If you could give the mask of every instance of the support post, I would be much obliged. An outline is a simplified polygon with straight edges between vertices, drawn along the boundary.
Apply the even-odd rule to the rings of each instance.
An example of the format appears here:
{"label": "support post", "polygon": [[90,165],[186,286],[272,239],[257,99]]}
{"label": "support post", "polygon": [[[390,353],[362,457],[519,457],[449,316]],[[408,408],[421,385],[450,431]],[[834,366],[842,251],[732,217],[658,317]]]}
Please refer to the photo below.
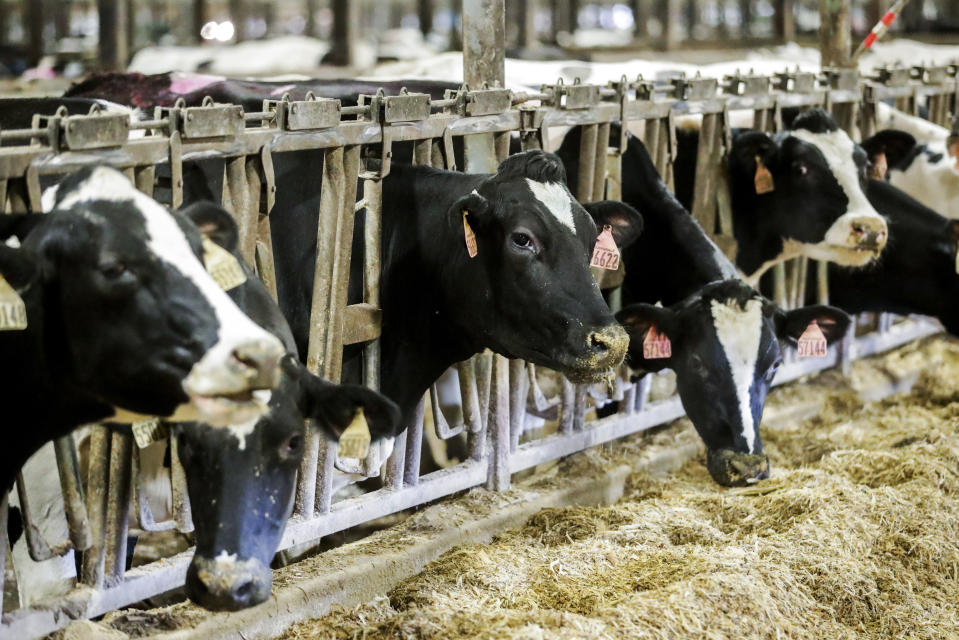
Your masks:
{"label": "support post", "polygon": [[356,28],[360,21],[360,3],[355,0],[332,0],[331,4],[333,12],[333,27],[330,57],[331,63],[342,66],[354,66],[356,62]]}
{"label": "support post", "polygon": [[529,48],[536,46],[536,33],[534,21],[536,6],[535,0],[515,0],[515,12],[515,16],[517,27],[516,48]]}
{"label": "support post", "polygon": [[206,21],[206,14],[207,0],[192,0],[193,14],[193,25],[192,40],[198,44],[202,44],[203,41],[200,34],[202,28]]}
{"label": "support post", "polygon": [[306,23],[305,28],[306,35],[310,37],[318,37],[318,32],[317,28],[316,15],[318,8],[317,4],[319,0],[305,0]]}
{"label": "support post", "polygon": [[751,35],[752,11],[752,0],[739,0],[740,16],[740,36],[746,38]]}
{"label": "support post", "polygon": [[[72,4],[72,0],[53,0],[52,4],[55,24],[55,36],[58,41],[63,38],[70,37],[70,20]],[[4,40],[2,34],[0,34],[0,41]]]}
{"label": "support post", "polygon": [[30,65],[34,66],[38,63],[44,52],[43,35],[44,20],[43,9],[43,2],[36,0],[24,0],[23,5],[23,10],[26,21],[28,40],[28,56]]}
{"label": "support post", "polygon": [[432,32],[433,28],[434,0],[417,0],[417,12],[419,23],[419,27],[422,34],[425,38]]}
{"label": "support post", "polygon": [[229,10],[230,18],[234,25],[235,31],[235,41],[240,42],[246,39],[246,25],[249,7],[246,0],[229,0],[228,6]]}
{"label": "support post", "polygon": [[667,51],[675,49],[679,45],[681,38],[679,31],[681,20],[681,0],[661,0],[658,9],[659,19],[662,26],[662,48]]}
{"label": "support post", "polygon": [[634,21],[633,34],[633,38],[640,39],[647,37],[647,24],[649,16],[649,4],[648,0],[632,0],[631,7]]}
{"label": "support post", "polygon": [[851,65],[851,31],[850,0],[820,0],[819,6],[820,18],[820,46],[822,57],[822,66],[847,67]]}
{"label": "support post", "polygon": [[99,24],[99,45],[98,52],[100,68],[106,70],[124,70],[129,57],[129,45],[127,37],[127,5],[126,0],[97,0]]}
{"label": "support post", "polygon": [[794,0],[776,0],[775,3],[774,15],[776,31],[776,35],[779,40],[785,42],[794,41],[796,36],[794,12]]}

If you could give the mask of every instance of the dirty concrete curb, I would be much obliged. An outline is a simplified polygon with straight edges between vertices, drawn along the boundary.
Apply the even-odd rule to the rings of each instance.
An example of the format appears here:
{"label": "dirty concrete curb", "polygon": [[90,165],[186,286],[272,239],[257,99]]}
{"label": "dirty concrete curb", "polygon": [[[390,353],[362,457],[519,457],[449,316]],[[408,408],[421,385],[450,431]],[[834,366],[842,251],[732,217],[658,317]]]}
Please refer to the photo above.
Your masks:
{"label": "dirty concrete curb", "polygon": [[[521,525],[541,509],[574,505],[609,504],[623,496],[627,478],[638,471],[658,475],[674,472],[703,451],[699,438],[687,439],[678,445],[646,452],[632,464],[621,464],[583,479],[566,478],[566,488],[537,489],[535,481],[517,483],[517,488],[499,494],[474,489],[463,496],[427,507],[403,524],[313,557],[300,563],[276,571],[277,583],[270,601],[253,608],[231,613],[199,613],[195,627],[143,636],[154,640],[268,640],[294,624],[327,614],[334,605],[349,608],[366,602],[389,591],[402,581],[420,572],[425,566],[456,546],[483,543],[504,530]],[[816,415],[823,408],[823,399],[810,400],[767,407],[763,425],[772,428]],[[859,390],[859,394],[865,401],[873,401],[910,389],[918,378],[921,368]],[[119,640],[130,636],[102,624],[88,624],[83,630],[67,628],[70,640]],[[404,528],[416,533],[408,543],[386,548],[377,542],[403,532]],[[474,502],[486,501],[487,513],[476,514]],[[284,584],[292,571],[297,573],[291,584]]]}

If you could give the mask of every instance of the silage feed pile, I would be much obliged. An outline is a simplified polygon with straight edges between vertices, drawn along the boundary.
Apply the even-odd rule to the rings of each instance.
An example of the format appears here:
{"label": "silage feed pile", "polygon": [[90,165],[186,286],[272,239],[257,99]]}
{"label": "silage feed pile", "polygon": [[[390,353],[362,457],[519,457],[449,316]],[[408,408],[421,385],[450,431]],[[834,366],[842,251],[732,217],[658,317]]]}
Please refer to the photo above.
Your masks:
{"label": "silage feed pile", "polygon": [[959,343],[935,339],[918,356],[933,362],[911,393],[863,406],[850,391],[833,391],[819,416],[762,432],[773,467],[772,479],[744,489],[722,489],[711,481],[701,461],[694,461],[669,478],[632,477],[625,497],[612,506],[547,509],[488,544],[456,548],[377,601],[293,627],[283,638],[581,638],[722,639],[959,638]]}

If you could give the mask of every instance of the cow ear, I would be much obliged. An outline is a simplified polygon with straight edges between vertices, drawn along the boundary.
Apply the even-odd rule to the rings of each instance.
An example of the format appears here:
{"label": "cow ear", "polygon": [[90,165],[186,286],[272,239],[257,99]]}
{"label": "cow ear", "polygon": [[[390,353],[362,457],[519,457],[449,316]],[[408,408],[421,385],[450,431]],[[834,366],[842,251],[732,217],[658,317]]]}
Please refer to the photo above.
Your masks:
{"label": "cow ear", "polygon": [[19,248],[10,247],[4,244],[0,244],[0,275],[15,289],[22,289],[39,277],[42,272],[41,261],[34,252]]}
{"label": "cow ear", "polygon": [[192,221],[203,235],[210,238],[213,242],[229,252],[235,251],[238,244],[238,228],[234,219],[228,212],[215,203],[207,201],[200,201],[181,208],[177,211]]}
{"label": "cow ear", "polygon": [[[770,176],[764,180],[772,181],[769,171],[777,165],[778,145],[776,141],[764,132],[756,131],[748,131],[735,136],[729,161],[732,170],[757,181],[757,186],[759,182],[757,175]],[[768,185],[770,191],[774,189],[774,185]]]}
{"label": "cow ear", "polygon": [[327,437],[336,440],[351,423],[361,408],[368,426],[372,441],[387,437],[394,437],[399,430],[400,412],[396,404],[381,394],[362,386],[335,384],[327,381],[311,373],[294,357],[288,356],[282,362],[283,372],[296,382],[297,390],[297,404],[303,416],[314,420]]}
{"label": "cow ear", "polygon": [[845,335],[851,323],[850,316],[838,308],[824,305],[812,305],[789,311],[778,309],[775,315],[775,325],[778,338],[795,345],[811,323],[815,321],[830,345],[839,340]]}
{"label": "cow ear", "polygon": [[639,212],[629,205],[619,201],[609,200],[583,204],[583,206],[593,219],[599,231],[605,226],[610,226],[612,234],[618,248],[622,249],[632,244],[641,234],[644,227],[644,221]]}
{"label": "cow ear", "polygon": [[644,343],[650,331],[654,330],[661,337],[669,340],[671,350],[679,338],[675,318],[675,313],[670,309],[643,303],[626,306],[615,315],[616,319],[623,325],[630,337],[628,356],[629,364],[632,368],[649,372],[658,371],[671,366],[672,356],[647,359],[644,354]]}
{"label": "cow ear", "polygon": [[883,156],[886,167],[896,167],[917,144],[916,139],[909,133],[893,129],[888,129],[879,132],[860,144],[867,152],[870,162],[879,167],[883,164]]}

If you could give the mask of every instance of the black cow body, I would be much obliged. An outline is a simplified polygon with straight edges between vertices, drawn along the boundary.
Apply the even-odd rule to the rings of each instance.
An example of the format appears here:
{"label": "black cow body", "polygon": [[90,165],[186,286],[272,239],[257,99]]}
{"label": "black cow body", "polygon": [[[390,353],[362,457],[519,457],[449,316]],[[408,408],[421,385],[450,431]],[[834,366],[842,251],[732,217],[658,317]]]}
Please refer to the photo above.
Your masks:
{"label": "black cow body", "polygon": [[889,223],[889,244],[878,261],[861,269],[851,269],[830,265],[829,274],[830,302],[852,313],[865,312],[890,312],[902,314],[921,314],[937,317],[950,334],[959,335],[959,307],[955,304],[959,291],[959,275],[957,271],[957,244],[959,240],[959,221],[949,219],[928,208],[890,184],[870,179],[866,194]]}
{"label": "black cow body", "polygon": [[[383,185],[383,237],[381,299],[384,320],[381,347],[382,391],[399,404],[406,422],[429,385],[451,365],[487,348],[509,357],[524,358],[584,381],[596,377],[622,361],[627,338],[608,310],[588,269],[588,259],[597,235],[596,224],[565,188],[562,166],[552,154],[531,152],[508,158],[494,175],[473,175],[395,164]],[[289,319],[300,350],[306,347],[315,252],[317,189],[299,179],[302,194],[293,193],[293,202],[281,203],[279,196],[271,218],[281,307]],[[590,208],[601,221],[612,214],[633,219],[633,230],[619,242],[630,243],[641,224],[634,211],[615,203],[600,203]],[[464,216],[477,238],[478,256],[470,259],[464,238]],[[357,301],[360,261],[354,251],[351,297]],[[354,238],[362,238],[362,220],[359,216]],[[354,359],[344,364],[348,376]]]}
{"label": "black cow body", "polygon": [[99,98],[134,107],[148,109],[157,106],[172,106],[181,97],[187,106],[199,106],[207,95],[217,102],[242,105],[245,111],[258,111],[262,109],[264,99],[279,100],[286,93],[294,100],[304,100],[310,91],[318,97],[341,99],[343,106],[356,106],[359,94],[373,95],[382,87],[388,96],[398,94],[404,86],[412,93],[429,93],[433,99],[442,99],[446,89],[459,89],[461,84],[417,79],[397,80],[314,79],[310,80],[280,81],[240,80],[208,75],[170,72],[151,75],[136,73],[107,73],[95,74],[67,90],[63,96],[79,98]]}
{"label": "black cow body", "polygon": [[6,359],[0,381],[11,441],[0,450],[3,477],[0,493],[9,490],[18,469],[45,441],[64,435],[80,424],[107,419],[130,419],[135,413],[194,420],[199,416],[218,426],[261,416],[265,406],[250,392],[275,386],[282,347],[278,340],[255,325],[238,310],[203,269],[199,259],[200,237],[194,225],[138,192],[121,173],[101,166],[72,173],[59,185],[56,208],[49,215],[29,217],[29,231],[19,249],[0,244],[0,273],[21,296],[26,307],[27,329],[0,331],[0,350]]}
{"label": "black cow body", "polygon": [[[361,386],[333,384],[309,373],[293,356],[285,361],[280,383],[272,392],[266,414],[254,422],[217,430],[196,422],[178,425],[179,451],[186,475],[195,528],[196,550],[187,574],[187,589],[191,599],[210,609],[239,609],[257,604],[269,597],[272,575],[269,566],[292,508],[296,474],[303,455],[305,419],[310,418],[328,438],[335,439],[351,424],[357,411],[362,408],[374,445],[382,438],[391,437],[399,423],[399,412],[396,405],[381,395]],[[278,307],[262,283],[238,256],[235,225],[227,212],[207,202],[183,210],[201,229],[219,229],[211,237],[235,256],[247,275],[245,282],[227,292],[237,305],[261,326],[280,338],[290,354],[296,352],[293,336]]]}
{"label": "black cow body", "polygon": [[[878,256],[886,242],[887,226],[867,200],[862,190],[866,176],[866,154],[836,124],[826,112],[815,108],[798,116],[792,123],[792,129],[772,136],[756,131],[739,131],[734,136],[728,164],[734,236],[738,244],[737,264],[753,286],[767,269],[778,262],[800,255],[859,267]],[[692,206],[698,133],[680,129],[676,174],[677,195],[687,209]],[[765,167],[773,190],[759,193],[757,174]]]}
{"label": "black cow body", "polygon": [[[830,342],[843,335],[849,320],[841,311],[827,307],[813,307],[785,313],[737,277],[737,270],[665,186],[642,142],[630,135],[622,160],[622,199],[639,211],[644,219],[644,232],[637,241],[622,251],[626,274],[622,286],[623,310],[616,315],[630,333],[629,366],[642,373],[670,368],[676,372],[679,395],[688,416],[707,445],[707,466],[713,478],[722,485],[742,484],[767,477],[769,468],[759,431],[766,394],[782,360],[780,343],[794,342],[812,319],[819,321]],[[581,135],[578,128],[569,132],[558,152],[572,181],[578,173],[578,156]],[[651,328],[671,339],[672,357],[645,360],[643,342]],[[617,140],[620,133],[614,125],[610,139]]]}

